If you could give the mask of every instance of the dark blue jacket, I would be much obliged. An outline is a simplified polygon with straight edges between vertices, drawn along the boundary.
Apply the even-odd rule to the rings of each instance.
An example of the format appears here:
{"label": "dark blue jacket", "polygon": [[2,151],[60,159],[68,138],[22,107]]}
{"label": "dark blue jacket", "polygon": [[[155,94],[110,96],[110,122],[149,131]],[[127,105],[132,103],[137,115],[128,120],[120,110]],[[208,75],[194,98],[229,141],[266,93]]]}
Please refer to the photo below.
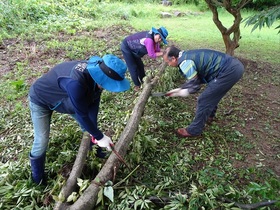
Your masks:
{"label": "dark blue jacket", "polygon": [[104,136],[97,126],[97,118],[100,100],[101,91],[86,69],[87,61],[71,61],[59,64],[52,69],[37,80],[35,82],[30,89],[29,94],[31,102],[50,110],[54,110],[61,113],[76,114],[77,119],[82,126],[83,127],[98,140]]}

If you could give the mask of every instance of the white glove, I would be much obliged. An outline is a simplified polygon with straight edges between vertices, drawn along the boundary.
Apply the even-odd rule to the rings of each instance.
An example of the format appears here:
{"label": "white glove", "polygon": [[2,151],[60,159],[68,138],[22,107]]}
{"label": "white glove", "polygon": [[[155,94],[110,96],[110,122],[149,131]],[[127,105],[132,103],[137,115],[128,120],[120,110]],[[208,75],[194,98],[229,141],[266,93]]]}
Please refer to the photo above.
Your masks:
{"label": "white glove", "polygon": [[166,93],[167,96],[174,97],[178,96],[182,97],[186,97],[190,95],[188,94],[190,94],[188,89],[187,89],[178,88],[174,89]]}
{"label": "white glove", "polygon": [[109,151],[111,151],[112,150],[110,144],[114,144],[113,143],[110,137],[109,137],[104,134],[102,135],[104,135],[102,139],[98,140],[97,139],[97,144],[99,147],[103,147],[107,149]]}

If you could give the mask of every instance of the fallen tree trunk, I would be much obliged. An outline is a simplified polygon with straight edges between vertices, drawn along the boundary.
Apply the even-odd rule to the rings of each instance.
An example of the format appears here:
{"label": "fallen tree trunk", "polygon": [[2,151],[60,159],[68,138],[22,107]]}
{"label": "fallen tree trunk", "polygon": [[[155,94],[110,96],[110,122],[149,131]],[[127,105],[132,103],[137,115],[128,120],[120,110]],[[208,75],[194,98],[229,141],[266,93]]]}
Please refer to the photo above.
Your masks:
{"label": "fallen tree trunk", "polygon": [[[70,194],[74,191],[76,184],[75,180],[81,175],[78,172],[82,170],[88,149],[82,147],[83,142],[82,141],[74,166],[81,164],[79,165],[83,166],[79,170],[73,166],[73,170],[77,172],[71,172],[70,176],[62,190],[60,196],[64,199],[61,201],[56,203],[55,208],[57,210],[62,210],[66,209],[75,210],[86,210],[93,209],[96,203],[98,197],[98,193],[100,190],[100,186],[104,185],[107,181],[112,180],[117,171],[119,167],[120,162],[117,156],[113,152],[109,157],[104,165],[93,181],[75,203],[69,206],[65,201]],[[145,106],[151,93],[151,91],[154,86],[158,81],[160,77],[163,73],[166,67],[166,63],[163,63],[160,68],[159,72],[152,78],[147,78],[144,87],[132,112],[131,116],[126,125],[123,132],[115,145],[115,149],[123,158],[127,152],[128,147],[134,136],[136,132],[145,108]]]}

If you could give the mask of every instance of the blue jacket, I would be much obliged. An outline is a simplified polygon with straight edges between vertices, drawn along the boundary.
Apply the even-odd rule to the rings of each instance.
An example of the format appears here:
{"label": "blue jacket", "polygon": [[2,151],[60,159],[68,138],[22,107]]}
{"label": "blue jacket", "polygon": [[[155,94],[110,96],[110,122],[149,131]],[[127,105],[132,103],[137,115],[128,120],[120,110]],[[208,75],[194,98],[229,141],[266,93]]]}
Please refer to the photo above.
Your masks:
{"label": "blue jacket", "polygon": [[54,110],[61,113],[74,114],[76,115],[77,119],[82,126],[84,128],[98,140],[104,136],[97,126],[97,118],[101,94],[101,90],[92,78],[86,68],[87,65],[86,61],[72,61],[59,64],[41,77],[42,78],[37,79],[30,89],[29,94],[31,102],[50,110]]}

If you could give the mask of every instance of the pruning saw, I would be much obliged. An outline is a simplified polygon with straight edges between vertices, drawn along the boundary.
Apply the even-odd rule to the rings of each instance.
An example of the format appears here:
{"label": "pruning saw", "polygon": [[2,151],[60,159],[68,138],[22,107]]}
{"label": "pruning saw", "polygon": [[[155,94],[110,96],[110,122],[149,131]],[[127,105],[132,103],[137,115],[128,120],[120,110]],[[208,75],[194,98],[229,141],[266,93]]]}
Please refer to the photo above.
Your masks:
{"label": "pruning saw", "polygon": [[164,92],[154,92],[156,93],[151,93],[151,96],[156,97],[169,96],[169,94]]}

